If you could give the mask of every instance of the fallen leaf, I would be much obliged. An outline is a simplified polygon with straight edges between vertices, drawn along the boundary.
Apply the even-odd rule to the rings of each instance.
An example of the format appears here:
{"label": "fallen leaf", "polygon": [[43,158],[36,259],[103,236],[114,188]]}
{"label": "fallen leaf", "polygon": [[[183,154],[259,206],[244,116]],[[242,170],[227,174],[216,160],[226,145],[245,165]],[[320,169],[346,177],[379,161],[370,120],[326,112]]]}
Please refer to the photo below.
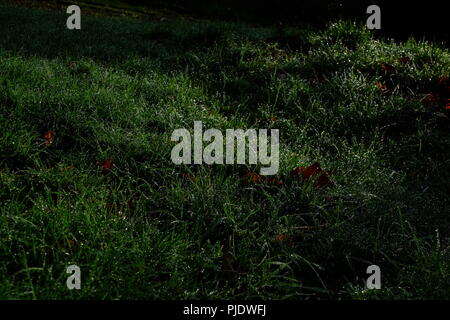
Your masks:
{"label": "fallen leaf", "polygon": [[282,234],[281,234],[275,237],[274,241],[284,241],[286,239],[286,235],[284,233]]}
{"label": "fallen leaf", "polygon": [[390,74],[395,74],[396,72],[396,68],[392,65],[386,63],[382,63],[381,66],[382,69],[385,73]]}
{"label": "fallen leaf", "polygon": [[439,100],[437,96],[433,93],[431,92],[426,96],[425,101],[428,102],[435,102]]}
{"label": "fallen leaf", "polygon": [[408,56],[404,56],[400,58],[399,61],[399,62],[403,64],[407,64],[411,62],[411,58],[407,57]]}
{"label": "fallen leaf", "polygon": [[188,173],[180,173],[180,176],[184,179],[182,180],[193,182],[195,182],[195,178],[192,174]]}
{"label": "fallen leaf", "polygon": [[441,85],[449,87],[450,85],[450,78],[443,76],[441,76],[438,82],[440,86]]}
{"label": "fallen leaf", "polygon": [[450,79],[446,77],[440,77],[435,86],[431,90],[424,100],[427,103],[434,103],[433,107],[442,108],[445,110],[450,110]]}
{"label": "fallen leaf", "polygon": [[332,186],[332,183],[327,172],[323,172],[325,173],[321,174],[315,182],[314,186],[317,188],[322,188],[330,186]]}
{"label": "fallen leaf", "polygon": [[321,169],[319,163],[316,162],[307,168],[302,167],[298,167],[292,170],[290,174],[290,176],[301,176],[304,180],[308,179],[314,175],[321,172]]}
{"label": "fallen leaf", "polygon": [[262,177],[262,176],[254,172],[248,172],[244,175],[244,179],[249,183],[261,183]]}
{"label": "fallen leaf", "polygon": [[113,165],[112,160],[108,159],[104,161],[98,161],[97,163],[100,168],[104,171],[109,171],[111,170]]}
{"label": "fallen leaf", "polygon": [[77,249],[79,246],[78,242],[76,240],[72,240],[70,239],[67,241],[68,243],[69,248],[73,249]]}
{"label": "fallen leaf", "polygon": [[283,186],[283,182],[275,178],[268,178],[267,180],[267,184],[271,185],[275,185],[276,186],[281,187]]}
{"label": "fallen leaf", "polygon": [[45,145],[47,145],[47,146],[53,143],[56,133],[50,130],[48,130],[44,135],[43,137]]}
{"label": "fallen leaf", "polygon": [[80,246],[77,240],[71,239],[65,239],[59,241],[58,246],[62,249],[67,253],[74,252],[78,250]]}
{"label": "fallen leaf", "polygon": [[378,88],[382,90],[386,90],[387,89],[386,85],[381,82],[376,82],[375,84]]}
{"label": "fallen leaf", "polygon": [[283,182],[275,178],[271,177],[264,176],[254,172],[247,172],[244,176],[245,181],[248,183],[255,184],[259,184],[274,185],[279,187],[283,186]]}
{"label": "fallen leaf", "polygon": [[293,238],[292,236],[288,236],[284,233],[278,235],[272,240],[275,242],[281,243],[286,242],[290,248],[291,247],[293,246]]}
{"label": "fallen leaf", "polygon": [[298,167],[292,170],[290,174],[291,177],[301,176],[304,181],[311,179],[313,177],[319,175],[314,184],[315,188],[321,188],[333,185],[329,177],[330,173],[329,171],[325,171],[320,167],[319,163],[316,162],[307,168],[302,167]]}
{"label": "fallen leaf", "polygon": [[436,87],[436,92],[441,98],[445,99],[449,99],[450,97],[450,79],[446,77],[441,77],[438,82],[437,89]]}

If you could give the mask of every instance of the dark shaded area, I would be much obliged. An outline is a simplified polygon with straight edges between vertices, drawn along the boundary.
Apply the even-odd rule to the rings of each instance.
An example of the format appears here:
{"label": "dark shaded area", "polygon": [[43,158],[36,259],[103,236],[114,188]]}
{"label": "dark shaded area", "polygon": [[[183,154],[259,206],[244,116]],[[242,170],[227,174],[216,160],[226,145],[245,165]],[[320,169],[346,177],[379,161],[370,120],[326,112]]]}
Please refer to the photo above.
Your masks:
{"label": "dark shaded area", "polygon": [[402,40],[411,35],[418,37],[425,37],[431,40],[447,40],[449,36],[449,29],[447,23],[448,15],[444,1],[433,0],[424,2],[373,0],[322,0],[310,1],[306,0],[290,1],[266,1],[250,0],[246,1],[232,0],[177,0],[169,2],[158,0],[143,1],[129,0],[127,2],[134,5],[167,7],[176,10],[182,10],[202,17],[219,19],[247,21],[262,24],[271,24],[281,22],[291,24],[311,24],[319,26],[331,21],[343,18],[352,19],[365,24],[367,17],[366,10],[369,5],[374,4],[380,6],[382,14],[382,27],[381,34],[398,38]]}
{"label": "dark shaded area", "polygon": [[[369,15],[366,12],[368,6],[374,4],[381,8],[381,30],[375,31],[381,36],[392,37],[398,40],[404,40],[411,36],[422,38],[433,41],[443,41],[447,43],[450,36],[447,23],[448,17],[445,2],[435,0],[423,2],[376,0],[282,0],[276,1],[242,0],[175,0],[171,1],[155,0],[86,0],[78,1],[74,0],[69,4],[78,4],[83,8],[89,7],[88,13],[105,11],[109,8],[114,8],[117,14],[135,8],[137,13],[140,9],[157,9],[167,13],[171,12],[178,15],[204,19],[247,22],[262,25],[311,25],[317,27],[321,27],[330,22],[342,19],[350,19],[360,23],[365,23]],[[66,7],[69,3],[62,0],[47,0],[39,1],[17,0],[4,0],[0,2],[15,3],[20,5],[49,7],[61,9]],[[140,16],[147,16],[150,12],[140,12]]]}

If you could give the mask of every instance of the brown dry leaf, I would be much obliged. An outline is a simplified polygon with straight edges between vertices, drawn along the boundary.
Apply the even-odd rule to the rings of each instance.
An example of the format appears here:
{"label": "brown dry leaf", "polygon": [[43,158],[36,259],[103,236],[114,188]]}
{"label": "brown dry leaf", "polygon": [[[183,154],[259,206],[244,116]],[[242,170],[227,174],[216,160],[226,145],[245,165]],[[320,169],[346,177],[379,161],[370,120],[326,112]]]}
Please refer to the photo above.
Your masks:
{"label": "brown dry leaf", "polygon": [[441,85],[448,88],[449,90],[450,86],[450,78],[443,76],[441,76],[439,80],[439,85]]}
{"label": "brown dry leaf", "polygon": [[308,179],[314,175],[320,173],[322,170],[318,162],[316,162],[307,168],[302,167],[298,167],[292,170],[290,174],[291,177],[300,176],[305,180]]}
{"label": "brown dry leaf", "polygon": [[272,185],[276,186],[281,187],[283,186],[283,182],[275,178],[271,177],[264,176],[254,172],[248,172],[244,175],[244,179],[247,183],[254,184],[261,184]]}
{"label": "brown dry leaf", "polygon": [[442,98],[443,99],[450,99],[450,78],[445,77],[441,77],[438,82],[438,85],[436,89],[435,90],[438,96]]}
{"label": "brown dry leaf", "polygon": [[58,247],[62,249],[66,252],[68,253],[72,253],[78,250],[80,246],[77,240],[71,239],[67,239],[63,240],[60,240],[58,244]]}
{"label": "brown dry leaf", "polygon": [[432,103],[435,107],[439,108],[443,108],[445,110],[450,110],[450,79],[446,77],[440,77],[435,87],[431,89],[431,91],[424,100],[427,103]]}
{"label": "brown dry leaf", "polygon": [[66,242],[68,243],[68,247],[71,249],[78,249],[79,245],[77,241],[76,240],[72,240],[70,239]]}
{"label": "brown dry leaf", "polygon": [[386,85],[381,82],[376,82],[375,85],[381,90],[385,90],[387,89]]}
{"label": "brown dry leaf", "polygon": [[291,177],[301,177],[305,181],[306,181],[316,176],[318,176],[315,181],[314,186],[317,188],[321,188],[326,187],[333,186],[333,184],[329,178],[331,172],[327,170],[324,170],[321,168],[319,163],[316,162],[307,168],[302,167],[298,167],[292,170],[290,174]]}
{"label": "brown dry leaf", "polygon": [[48,130],[44,135],[43,137],[45,145],[47,145],[47,146],[52,144],[54,140],[55,136],[56,135],[54,131]]}
{"label": "brown dry leaf", "polygon": [[315,182],[314,186],[317,188],[322,188],[332,186],[333,184],[329,178],[329,172],[325,172],[321,174]]}
{"label": "brown dry leaf", "polygon": [[439,100],[437,96],[433,93],[430,92],[426,97],[425,100],[427,102],[435,102]]}
{"label": "brown dry leaf", "polygon": [[399,60],[399,62],[403,64],[407,64],[411,62],[411,58],[410,58],[406,56],[402,56]]}
{"label": "brown dry leaf", "polygon": [[191,182],[195,182],[195,178],[192,174],[188,173],[180,173],[180,175],[183,179],[183,180]]}
{"label": "brown dry leaf", "polygon": [[256,184],[257,183],[261,183],[262,181],[262,176],[254,172],[247,172],[246,174],[245,172],[244,178],[247,183],[252,183]]}
{"label": "brown dry leaf", "polygon": [[265,180],[266,184],[271,185],[278,186],[276,187],[281,187],[283,186],[283,182],[275,178],[267,178],[266,176]]}
{"label": "brown dry leaf", "polygon": [[293,245],[293,238],[292,236],[288,236],[284,233],[278,235],[272,240],[275,242],[281,243],[286,242],[289,247],[292,247]]}
{"label": "brown dry leaf", "polygon": [[382,70],[387,74],[395,74],[397,72],[395,66],[385,63],[382,63],[381,66]]}
{"label": "brown dry leaf", "polygon": [[179,141],[177,141],[171,140],[169,137],[168,142],[171,144],[177,144],[181,142]]}
{"label": "brown dry leaf", "polygon": [[283,233],[275,237],[274,241],[284,241],[286,238],[286,234]]}

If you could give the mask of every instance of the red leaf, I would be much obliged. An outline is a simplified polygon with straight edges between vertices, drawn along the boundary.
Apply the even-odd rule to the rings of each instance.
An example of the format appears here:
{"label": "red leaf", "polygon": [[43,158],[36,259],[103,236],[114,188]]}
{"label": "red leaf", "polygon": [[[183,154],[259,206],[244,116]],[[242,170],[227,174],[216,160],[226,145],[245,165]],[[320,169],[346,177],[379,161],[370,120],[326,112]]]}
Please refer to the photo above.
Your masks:
{"label": "red leaf", "polygon": [[319,163],[315,162],[317,163],[314,163],[305,170],[302,173],[304,179],[308,179],[314,175],[318,174],[318,173],[322,172],[322,168],[321,170]]}
{"label": "red leaf", "polygon": [[299,167],[295,168],[291,171],[289,175],[292,177],[298,176],[301,175],[304,170],[305,170],[304,167]]}
{"label": "red leaf", "polygon": [[425,99],[425,102],[435,104],[434,106],[442,107],[443,109],[448,110],[450,109],[450,79],[446,77],[441,77],[438,81],[437,85],[433,88],[432,88],[430,93],[429,93]]}
{"label": "red leaf", "polygon": [[192,174],[188,173],[180,173],[180,176],[184,179],[182,180],[193,182],[195,182],[195,178]]}
{"label": "red leaf", "polygon": [[274,185],[279,187],[283,186],[283,182],[275,178],[270,178],[259,174],[254,172],[247,172],[244,176],[245,181],[248,183],[259,184]]}
{"label": "red leaf", "polygon": [[274,185],[280,187],[284,186],[283,185],[283,182],[275,178],[266,178],[266,183],[270,185]]}
{"label": "red leaf", "polygon": [[400,58],[399,61],[399,62],[403,64],[407,64],[411,62],[411,59],[409,57],[405,56],[404,56]]}
{"label": "red leaf", "polygon": [[45,143],[45,145],[49,145],[53,143],[56,133],[50,130],[49,130],[44,134],[43,138]]}
{"label": "red leaf", "polygon": [[58,241],[58,246],[66,252],[74,252],[78,250],[80,246],[80,245],[77,240],[73,239],[65,239]]}
{"label": "red leaf", "polygon": [[70,248],[77,248],[79,245],[77,241],[75,240],[68,240],[68,244]]}
{"label": "red leaf", "polygon": [[386,73],[388,74],[392,74],[396,73],[396,68],[392,65],[386,63],[382,63],[381,66],[382,70]]}
{"label": "red leaf", "polygon": [[387,89],[386,85],[381,82],[376,82],[375,84],[378,88],[382,90],[386,90]]}
{"label": "red leaf", "polygon": [[254,172],[247,172],[246,174],[245,172],[244,179],[245,179],[247,183],[261,183],[262,179],[262,176]]}
{"label": "red leaf", "polygon": [[425,101],[430,102],[435,102],[439,100],[437,96],[433,93],[430,92],[425,99]]}
{"label": "red leaf", "polygon": [[279,234],[281,235],[276,236],[274,240],[276,241],[280,241],[280,242],[285,240],[286,238],[286,234],[282,233],[284,234]]}
{"label": "red leaf", "polygon": [[448,86],[446,87],[450,86],[450,78],[443,76],[441,77],[440,77],[439,81],[439,85]]}
{"label": "red leaf", "polygon": [[317,188],[321,188],[325,187],[332,186],[332,183],[327,172],[325,172],[319,176],[314,185]]}
{"label": "red leaf", "polygon": [[291,170],[290,176],[302,176],[302,178],[306,180],[307,179],[311,178],[312,176],[321,172],[322,170],[320,167],[319,163],[316,162],[307,168],[301,167],[295,168],[292,172]]}
{"label": "red leaf", "polygon": [[287,242],[288,246],[291,247],[293,246],[293,238],[292,236],[288,236],[284,233],[281,234],[276,236],[273,240],[275,242],[284,243],[282,242]]}
{"label": "red leaf", "polygon": [[329,178],[329,171],[325,171],[321,169],[320,165],[316,162],[307,168],[302,167],[298,167],[291,171],[290,176],[294,177],[295,176],[301,176],[303,180],[308,180],[313,177],[319,175],[314,184],[315,188],[322,188],[327,186],[331,186],[332,184],[331,180]]}
{"label": "red leaf", "polygon": [[112,160],[108,159],[104,161],[98,161],[98,165],[102,170],[109,171],[112,169],[112,164],[113,166]]}

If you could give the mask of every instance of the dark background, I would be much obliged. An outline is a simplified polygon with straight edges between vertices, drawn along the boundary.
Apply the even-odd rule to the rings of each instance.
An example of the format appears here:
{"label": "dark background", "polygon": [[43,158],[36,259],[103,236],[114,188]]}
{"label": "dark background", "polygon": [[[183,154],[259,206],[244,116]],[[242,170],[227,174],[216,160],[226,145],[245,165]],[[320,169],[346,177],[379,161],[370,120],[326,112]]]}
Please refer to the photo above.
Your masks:
{"label": "dark background", "polygon": [[93,10],[99,10],[106,5],[117,8],[128,7],[132,6],[165,9],[194,17],[202,18],[248,22],[264,25],[270,25],[277,24],[288,25],[292,24],[296,25],[307,24],[320,27],[331,21],[342,19],[351,19],[360,23],[365,23],[367,19],[366,9],[370,4],[375,4],[381,7],[381,31],[376,31],[379,35],[393,37],[403,41],[412,35],[419,38],[424,37],[430,40],[443,40],[448,43],[450,37],[449,18],[446,1],[442,0],[433,0],[417,2],[402,0],[273,0],[266,1],[254,0],[82,0],[78,1],[62,0],[0,0],[0,2],[52,4],[62,7],[72,4],[100,6]]}
{"label": "dark background", "polygon": [[359,22],[365,23],[367,18],[366,9],[371,4],[376,4],[380,6],[381,10],[382,29],[380,33],[387,36],[391,36],[403,39],[411,35],[428,38],[432,40],[445,40],[449,39],[448,13],[445,1],[432,0],[419,2],[400,0],[303,0],[291,1],[283,0],[269,1],[247,0],[175,0],[171,1],[157,0],[125,0],[130,4],[143,6],[167,8],[186,12],[201,17],[218,19],[246,21],[261,24],[283,23],[288,24],[310,24],[318,26],[340,18],[352,19]]}

